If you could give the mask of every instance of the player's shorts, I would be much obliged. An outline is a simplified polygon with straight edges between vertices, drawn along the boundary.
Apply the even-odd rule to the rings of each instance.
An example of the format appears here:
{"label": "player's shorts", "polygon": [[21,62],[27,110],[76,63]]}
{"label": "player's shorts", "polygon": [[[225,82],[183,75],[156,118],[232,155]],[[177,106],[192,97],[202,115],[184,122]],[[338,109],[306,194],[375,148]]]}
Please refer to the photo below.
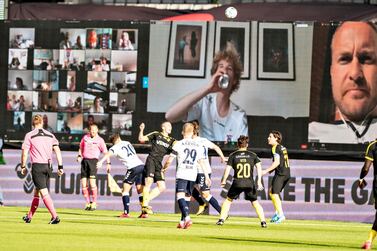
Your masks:
{"label": "player's shorts", "polygon": [[135,181],[135,185],[145,185],[145,182],[143,174],[144,170],[144,164],[143,167],[142,173],[141,173],[137,175],[136,174]]}
{"label": "player's shorts", "polygon": [[144,176],[145,178],[149,177],[154,179],[154,182],[161,181],[165,181],[164,176],[162,172],[162,166],[161,161],[159,161],[155,159],[152,157],[148,156],[145,165],[144,172]]}
{"label": "player's shorts", "polygon": [[98,159],[88,159],[84,158],[81,163],[81,178],[91,178],[95,179],[97,174],[97,169],[96,164],[97,166]]}
{"label": "player's shorts", "polygon": [[248,200],[252,202],[257,200],[257,195],[256,191],[255,186],[249,187],[238,187],[233,184],[235,183],[233,183],[230,188],[228,192],[227,197],[233,200],[238,198],[241,193],[244,192],[245,196],[245,200]]}
{"label": "player's shorts", "polygon": [[31,170],[32,175],[32,179],[34,184],[36,188],[40,190],[41,189],[48,188],[49,186],[49,179],[52,173],[52,169],[50,165],[48,164],[33,163],[32,166],[32,172]]}
{"label": "player's shorts", "polygon": [[135,182],[138,177],[138,176],[142,175],[142,173],[144,169],[144,165],[140,165],[130,169],[128,169],[125,175],[125,179],[124,179],[123,183],[126,183],[131,185]]}
{"label": "player's shorts", "polygon": [[[211,188],[207,186],[205,182],[205,177],[204,173],[198,173],[197,176],[197,180],[196,178],[195,184],[197,184],[198,185],[200,190],[203,191],[209,191],[210,189]],[[211,178],[211,174],[209,174],[210,179]]]}
{"label": "player's shorts", "polygon": [[193,189],[195,184],[195,181],[191,181],[182,179],[176,179],[176,193],[180,192],[184,192],[186,195],[191,196],[192,194]]}
{"label": "player's shorts", "polygon": [[275,175],[272,180],[272,186],[271,190],[272,194],[279,194],[283,189],[289,181],[290,180],[290,176],[282,175]]}

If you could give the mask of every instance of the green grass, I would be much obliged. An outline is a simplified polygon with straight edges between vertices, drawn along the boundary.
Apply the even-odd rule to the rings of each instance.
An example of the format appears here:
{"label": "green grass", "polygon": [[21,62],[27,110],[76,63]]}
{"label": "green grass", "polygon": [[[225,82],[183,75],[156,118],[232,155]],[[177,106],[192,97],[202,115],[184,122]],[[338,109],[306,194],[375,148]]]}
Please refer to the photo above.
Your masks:
{"label": "green grass", "polygon": [[175,229],[180,216],[172,214],[157,214],[145,219],[137,219],[137,212],[130,214],[134,217],[127,219],[120,219],[116,217],[120,212],[99,210],[92,212],[75,209],[57,209],[62,222],[56,226],[47,224],[50,218],[49,212],[45,208],[38,209],[31,224],[25,224],[21,219],[28,209],[24,207],[0,207],[0,250],[4,251],[13,250],[56,250],[99,250],[103,251],[112,250],[190,250],[194,251],[225,250],[288,250],[354,250],[359,249],[366,237],[371,226],[370,224],[338,222],[332,221],[317,221],[287,220],[282,224],[268,224],[268,229],[261,229],[258,219],[241,217],[230,217],[223,227],[215,225],[217,216],[193,216],[193,226],[187,230]]}

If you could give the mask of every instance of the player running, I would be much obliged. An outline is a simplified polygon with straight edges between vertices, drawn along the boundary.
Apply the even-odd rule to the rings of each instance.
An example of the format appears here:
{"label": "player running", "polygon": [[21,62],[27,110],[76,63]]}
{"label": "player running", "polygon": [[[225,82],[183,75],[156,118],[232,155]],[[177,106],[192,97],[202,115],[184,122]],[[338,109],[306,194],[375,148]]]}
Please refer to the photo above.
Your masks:
{"label": "player running", "polygon": [[[377,160],[376,162],[377,156],[377,140],[375,140],[368,145],[365,155],[365,161],[360,173],[359,186],[361,189],[365,188],[366,184],[365,180],[364,179],[368,173],[370,168],[373,162],[374,173],[373,186],[373,193],[375,200],[375,209],[377,209],[377,189],[375,185],[377,181]],[[372,228],[369,233],[368,239],[363,243],[362,249],[367,249],[367,250],[371,249],[373,240],[374,240],[377,234],[377,211],[376,213],[374,223],[373,222]]]}
{"label": "player running", "polygon": [[[97,168],[96,164],[101,153],[107,153],[107,148],[103,138],[98,135],[98,128],[96,124],[91,124],[89,128],[89,133],[84,136],[81,141],[77,158],[77,160],[81,165],[81,181],[83,194],[86,202],[85,210],[96,210],[97,206],[97,187],[96,182]],[[92,201],[90,201],[90,193],[91,192],[92,197]],[[90,192],[88,187],[88,180],[89,180]],[[108,165],[110,165],[110,161],[108,160]]]}
{"label": "player running", "polygon": [[[221,210],[220,218],[216,224],[219,225],[223,225],[228,215],[232,201],[237,198],[243,191],[245,195],[245,199],[250,201],[256,212],[260,220],[262,229],[267,227],[265,219],[264,212],[262,207],[257,200],[256,190],[262,190],[263,190],[262,179],[262,170],[260,161],[257,155],[253,152],[247,150],[249,138],[247,136],[241,135],[238,139],[238,150],[230,154],[228,160],[226,168],[220,185],[224,188],[231,169],[234,168],[233,182],[228,192],[226,200],[223,203]],[[258,178],[257,181],[257,189],[255,187],[255,182],[253,176],[253,169],[254,165],[257,169]]]}
{"label": "player running", "polygon": [[[138,157],[134,148],[130,142],[121,140],[120,135],[117,133],[110,137],[110,141],[113,145],[101,160],[97,164],[97,168],[101,167],[104,161],[108,159],[113,155],[119,159],[127,169],[123,183],[122,199],[124,208],[124,212],[118,217],[123,218],[129,218],[130,191],[134,182],[135,182],[138,177],[142,175],[144,168],[144,164]],[[109,173],[110,169],[110,165],[108,165],[107,170]]]}
{"label": "player running", "polygon": [[182,130],[183,139],[175,143],[173,147],[173,152],[164,165],[163,172],[165,172],[176,156],[177,158],[176,185],[176,195],[179,207],[182,214],[181,219],[177,227],[186,229],[190,227],[192,223],[189,213],[189,201],[190,201],[193,188],[198,172],[198,168],[203,170],[206,185],[209,187],[211,182],[208,175],[208,172],[204,163],[204,158],[202,145],[196,140],[192,138],[194,131],[194,126],[190,123],[185,123]]}
{"label": "player running", "polygon": [[[202,169],[198,168],[198,173],[196,181],[195,188],[192,194],[193,198],[198,201],[199,205],[199,209],[198,210],[197,215],[201,215],[208,207],[207,205],[200,196],[201,195],[208,203],[214,207],[216,211],[220,214],[221,208],[217,200],[211,195],[210,191],[210,187],[206,185],[205,181],[205,177]],[[193,138],[197,141],[202,145],[202,149],[204,156],[204,163],[206,166],[208,173],[210,179],[211,175],[211,167],[209,162],[208,153],[208,149],[214,149],[221,158],[221,162],[224,163],[226,162],[223,153],[220,148],[212,142],[205,138],[199,136],[199,125],[197,121],[193,121],[192,123],[194,127],[194,133]]]}
{"label": "player running", "polygon": [[284,146],[281,145],[282,139],[282,134],[278,131],[270,131],[268,138],[268,144],[273,147],[271,150],[273,161],[272,165],[268,168],[266,170],[262,171],[262,175],[265,175],[275,170],[275,175],[274,175],[269,193],[275,209],[275,213],[271,219],[271,222],[280,223],[285,220],[285,218],[282,207],[282,203],[280,197],[280,193],[284,188],[289,181],[290,177],[290,168],[287,150]]}

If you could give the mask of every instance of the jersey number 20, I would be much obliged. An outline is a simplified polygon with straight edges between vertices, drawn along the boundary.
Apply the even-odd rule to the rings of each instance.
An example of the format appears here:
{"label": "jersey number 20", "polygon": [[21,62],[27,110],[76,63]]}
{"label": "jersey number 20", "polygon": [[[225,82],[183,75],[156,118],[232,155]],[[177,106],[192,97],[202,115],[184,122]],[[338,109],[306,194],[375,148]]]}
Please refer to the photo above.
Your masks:
{"label": "jersey number 20", "polygon": [[250,164],[246,163],[242,164],[243,163],[239,163],[236,165],[237,171],[237,178],[250,178],[251,172],[251,168]]}

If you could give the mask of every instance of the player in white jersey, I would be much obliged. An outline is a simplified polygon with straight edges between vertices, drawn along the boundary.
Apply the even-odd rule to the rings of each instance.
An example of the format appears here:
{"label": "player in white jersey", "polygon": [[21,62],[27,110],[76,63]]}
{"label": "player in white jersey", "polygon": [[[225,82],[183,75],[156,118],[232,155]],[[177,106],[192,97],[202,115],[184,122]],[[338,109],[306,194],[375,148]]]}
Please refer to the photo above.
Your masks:
{"label": "player in white jersey", "polygon": [[194,131],[194,126],[190,123],[185,123],[182,132],[184,138],[173,145],[173,152],[164,165],[163,171],[164,173],[176,156],[177,158],[176,183],[176,195],[179,207],[182,213],[181,221],[179,223],[177,227],[188,229],[192,224],[189,214],[189,201],[190,201],[193,188],[198,172],[198,168],[203,170],[205,177],[205,183],[210,187],[210,181],[207,169],[203,162],[204,158],[202,145],[200,145],[198,141],[192,138]]}
{"label": "player in white jersey", "polygon": [[[211,195],[210,191],[210,187],[205,184],[205,178],[203,172],[199,170],[196,181],[195,188],[192,194],[193,198],[199,203],[199,207],[197,215],[201,215],[208,207],[207,203],[200,197],[200,195],[211,205],[215,208],[215,209],[220,215],[221,207],[216,199]],[[205,138],[199,136],[199,125],[197,121],[190,122],[194,125],[194,133],[193,138],[198,141],[201,146],[202,144],[202,149],[204,156],[204,163],[207,167],[209,177],[211,177],[211,171],[212,173],[211,167],[209,161],[208,152],[209,148],[215,150],[217,154],[221,157],[221,162],[225,164],[226,160],[221,149],[216,145],[212,142]]]}
{"label": "player in white jersey", "polygon": [[[129,211],[130,191],[133,184],[137,178],[141,176],[144,168],[144,164],[138,157],[134,148],[130,142],[121,140],[120,135],[117,133],[110,137],[110,141],[114,144],[113,145],[101,160],[97,162],[97,167],[101,167],[104,161],[113,155],[119,159],[124,165],[127,169],[123,183],[122,199],[124,207],[124,212],[118,217],[123,218],[130,218]],[[111,170],[108,168],[108,172]]]}

